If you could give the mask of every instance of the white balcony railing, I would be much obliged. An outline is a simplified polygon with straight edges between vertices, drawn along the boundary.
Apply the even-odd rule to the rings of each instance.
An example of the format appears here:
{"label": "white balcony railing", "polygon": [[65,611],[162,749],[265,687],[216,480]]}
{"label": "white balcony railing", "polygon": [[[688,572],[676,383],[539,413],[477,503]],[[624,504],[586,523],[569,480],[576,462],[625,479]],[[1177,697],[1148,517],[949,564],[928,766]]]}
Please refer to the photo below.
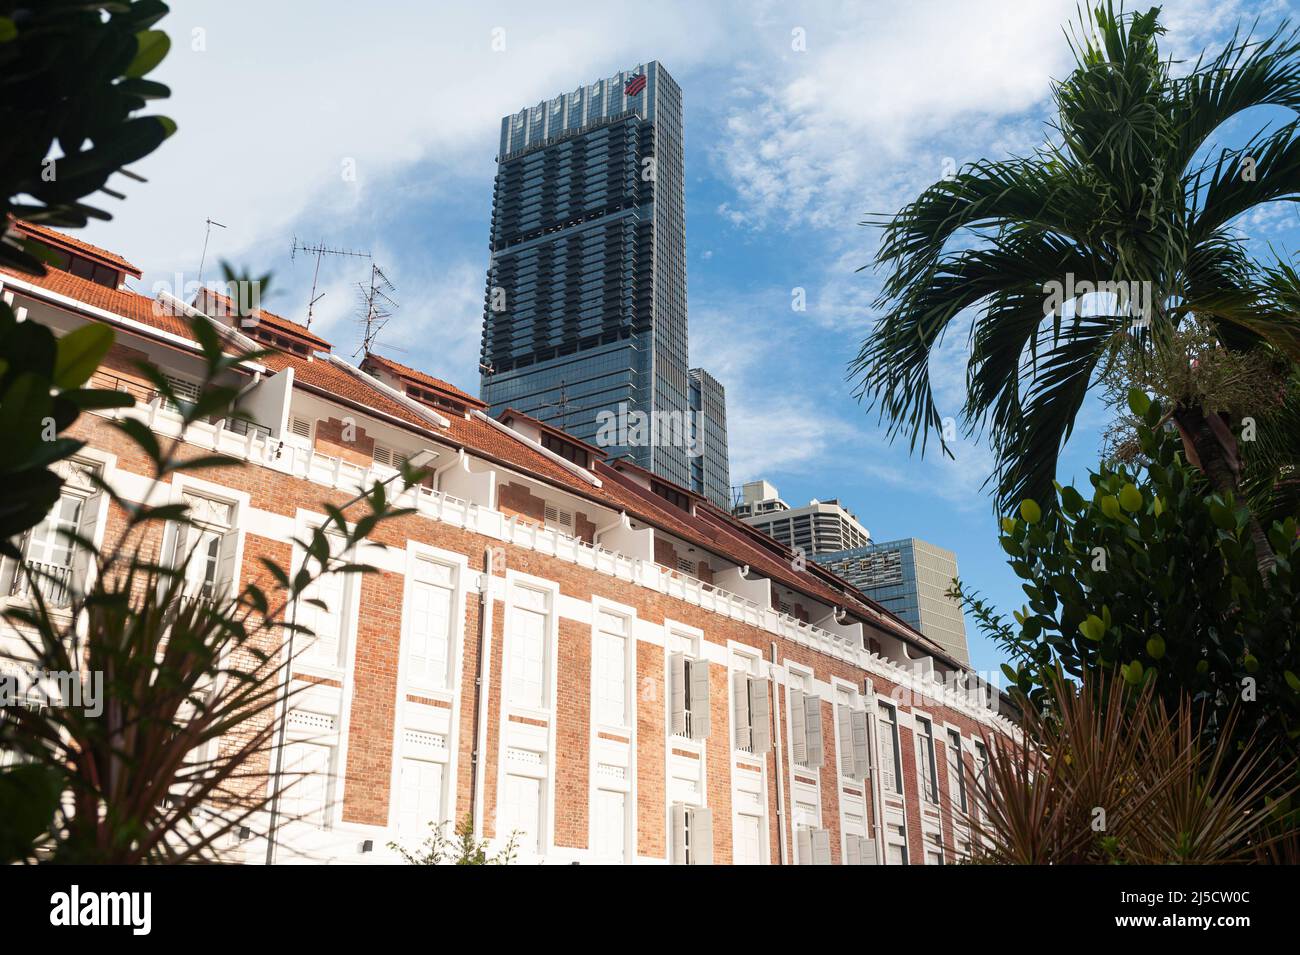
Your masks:
{"label": "white balcony railing", "polygon": [[53,607],[67,607],[71,601],[70,585],[72,568],[69,566],[26,560],[23,568],[15,569],[12,583],[9,596],[26,597],[38,590],[46,604]]}

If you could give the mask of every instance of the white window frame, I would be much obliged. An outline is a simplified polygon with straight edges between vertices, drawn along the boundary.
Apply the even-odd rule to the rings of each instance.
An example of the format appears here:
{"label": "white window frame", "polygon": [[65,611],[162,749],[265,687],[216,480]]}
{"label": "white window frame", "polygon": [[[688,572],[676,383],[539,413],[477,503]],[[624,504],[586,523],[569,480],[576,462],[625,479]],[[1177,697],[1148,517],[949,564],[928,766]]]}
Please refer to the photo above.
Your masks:
{"label": "white window frame", "polygon": [[[400,684],[425,696],[449,702],[459,688],[466,616],[468,559],[463,555],[408,541],[405,566],[401,631]],[[446,661],[446,672],[441,684],[414,670],[411,658],[413,643],[413,602],[420,569],[424,562],[449,570],[451,579]],[[429,583],[440,588],[441,584]]]}
{"label": "white window frame", "polygon": [[[877,705],[878,709],[876,718],[877,736],[877,747],[879,751],[880,732],[884,727],[889,726],[892,737],[893,764],[887,771],[884,766],[885,753],[880,752],[878,761],[881,775],[881,794],[902,798],[906,795],[903,782],[901,748],[901,734],[899,722],[899,708],[894,704],[881,701]],[[887,789],[885,783],[891,776],[894,784]]]}
{"label": "white window frame", "polygon": [[[325,659],[313,651],[316,642],[300,651],[296,645],[293,671],[337,679],[350,668],[359,614],[360,574],[330,574],[339,581],[342,589],[339,609],[329,611],[338,617],[339,629],[337,650],[331,659]],[[306,561],[306,552],[295,543],[293,550],[292,573],[296,574]],[[317,527],[326,521],[323,516],[304,526],[300,524],[300,536],[308,540]],[[356,562],[358,547],[333,555],[346,563]],[[303,601],[315,595],[315,588],[321,578],[319,575],[302,597]],[[301,615],[304,608],[312,613],[320,610],[304,602],[297,612]],[[330,530],[331,536],[341,538],[339,531]],[[297,633],[295,639],[307,639],[305,634]]]}
{"label": "white window frame", "polygon": [[[636,639],[635,635],[636,609],[593,597],[592,602],[591,645],[591,691],[592,709],[591,720],[594,725],[622,733],[630,732],[636,721],[635,692]],[[623,643],[623,722],[612,722],[603,718],[601,685],[602,679],[600,667],[602,637],[619,636],[601,628],[602,614],[618,618],[623,622],[624,632],[621,636]]]}
{"label": "white window frame", "polygon": [[[556,662],[558,650],[559,587],[555,583],[529,575],[508,571],[502,653],[502,695],[510,712],[541,719],[548,719],[554,709],[556,696]],[[545,605],[542,639],[542,671],[540,683],[540,706],[517,702],[512,695],[512,639],[520,611],[530,609],[517,606],[514,595],[517,588],[543,594]]]}
{"label": "white window frame", "polygon": [[[912,732],[915,755],[919,801],[922,806],[937,810],[940,804],[940,795],[939,782],[935,757],[934,734],[934,719],[929,714],[918,711],[912,711]],[[928,767],[928,773],[923,779],[923,775]],[[922,732],[922,723],[927,730]]]}
{"label": "white window frame", "polygon": [[[64,483],[54,507],[59,507],[65,496],[80,498],[81,508],[78,524],[80,536],[87,537],[98,547],[102,546],[106,531],[108,508],[108,496],[86,478],[84,485],[75,478],[78,471],[95,473],[106,483],[111,483],[111,477],[115,470],[116,456],[84,447],[73,457],[57,462],[52,468],[64,478]],[[69,541],[69,561],[63,592],[67,599],[56,605],[47,600],[47,605],[53,613],[67,615],[69,605],[79,593],[87,593],[95,579],[98,570],[90,556],[80,545]],[[4,587],[0,594],[0,605],[10,601],[22,603],[31,602],[30,587],[36,582],[23,579],[18,561],[4,557],[1,561]],[[33,527],[14,541],[27,561]],[[84,629],[84,618],[77,629]]]}
{"label": "white window frame", "polygon": [[[949,797],[955,825],[960,827],[964,824],[970,805],[965,776],[964,752],[966,740],[959,727],[951,723],[945,723],[945,762],[949,780]],[[956,773],[956,791],[953,790],[953,777]],[[956,736],[957,746],[953,746],[953,736]],[[952,765],[955,756],[956,768]]]}
{"label": "white window frame", "polygon": [[[637,862],[637,819],[636,802],[637,704],[636,681],[638,646],[638,620],[636,608],[594,595],[591,599],[591,717],[589,721],[589,818],[591,822],[590,852],[597,862],[613,861],[598,856],[595,844],[595,822],[600,792],[618,792],[624,795],[624,864]],[[602,613],[622,618],[624,622],[624,655],[625,725],[610,725],[599,720],[597,700],[599,679],[597,649]],[[622,780],[601,774],[601,767],[606,761],[623,769]]]}
{"label": "white window frame", "polygon": [[[251,506],[251,497],[248,493],[184,474],[176,474],[173,479],[171,491],[172,503],[185,503],[186,496],[203,498],[218,504],[229,505],[230,519],[223,532],[213,593],[233,595],[238,593],[242,582],[242,566],[245,541],[246,516]],[[180,525],[170,521],[164,533],[163,553],[169,562],[175,561]],[[197,518],[191,513],[192,526],[208,531],[216,530],[219,526]],[[229,579],[221,579],[221,564],[230,563]],[[187,595],[193,596],[187,579],[185,590]],[[193,560],[201,557],[195,549],[190,555]]]}

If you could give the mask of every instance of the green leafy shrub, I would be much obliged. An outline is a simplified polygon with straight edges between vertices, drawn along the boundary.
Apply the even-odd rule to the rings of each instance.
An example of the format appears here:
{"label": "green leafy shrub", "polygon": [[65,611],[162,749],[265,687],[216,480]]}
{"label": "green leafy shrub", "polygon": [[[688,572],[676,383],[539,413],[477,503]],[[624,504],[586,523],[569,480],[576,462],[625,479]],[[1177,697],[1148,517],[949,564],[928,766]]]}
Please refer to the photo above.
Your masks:
{"label": "green leafy shrub", "polygon": [[1294,514],[1266,531],[1277,563],[1262,573],[1257,565],[1246,507],[1231,495],[1213,491],[1201,472],[1187,464],[1178,435],[1164,426],[1165,410],[1136,391],[1129,397],[1139,421],[1140,466],[1102,464],[1090,477],[1091,494],[1057,484],[1057,507],[1026,501],[1018,516],[1003,519],[1000,542],[1028,600],[1011,622],[996,615],[977,595],[956,587],[954,593],[1014,660],[1005,670],[1009,679],[1037,709],[1051,704],[1052,675],[1058,668],[1071,677],[1119,675],[1132,686],[1147,686],[1173,710],[1189,699],[1205,714],[1209,733],[1224,731],[1229,709],[1238,704],[1243,717],[1234,724],[1239,740],[1255,734],[1270,751],[1295,755],[1300,726],[1300,547]]}

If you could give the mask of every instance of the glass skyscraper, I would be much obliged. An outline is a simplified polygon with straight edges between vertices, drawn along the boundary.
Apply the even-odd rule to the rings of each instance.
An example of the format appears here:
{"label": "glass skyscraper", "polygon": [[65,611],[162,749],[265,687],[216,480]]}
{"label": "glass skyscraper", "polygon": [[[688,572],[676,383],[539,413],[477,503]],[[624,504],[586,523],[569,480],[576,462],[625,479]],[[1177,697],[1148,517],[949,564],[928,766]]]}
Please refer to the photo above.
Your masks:
{"label": "glass skyscraper", "polygon": [[[690,429],[709,430],[690,412],[691,384],[688,369],[682,95],[676,83],[659,62],[651,61],[503,118],[495,183],[481,355],[481,396],[495,414],[510,406],[603,447],[611,458],[622,455],[680,485],[705,493],[691,465],[696,450],[710,443]],[[648,423],[652,441],[636,430],[638,420]],[[722,458],[726,461],[724,416]]]}
{"label": "glass skyscraper", "polygon": [[956,555],[952,552],[915,538],[906,538],[833,552],[813,555],[813,559],[848,581],[942,646],[959,662],[969,665],[969,654],[961,606],[946,594],[958,574]]}

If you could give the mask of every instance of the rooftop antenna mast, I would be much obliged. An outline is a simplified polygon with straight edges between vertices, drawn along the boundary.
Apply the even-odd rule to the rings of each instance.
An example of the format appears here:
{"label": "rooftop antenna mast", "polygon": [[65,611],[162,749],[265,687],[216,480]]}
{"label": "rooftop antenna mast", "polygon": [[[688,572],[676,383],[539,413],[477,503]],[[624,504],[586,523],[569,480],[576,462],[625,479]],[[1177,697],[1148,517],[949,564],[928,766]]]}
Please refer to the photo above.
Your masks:
{"label": "rooftop antenna mast", "polygon": [[206,253],[208,246],[212,227],[216,226],[223,229],[228,228],[223,224],[208,217],[206,219],[205,239],[198,274],[198,285],[202,286],[203,275],[206,257]]}
{"label": "rooftop antenna mast", "polygon": [[361,321],[364,326],[363,343],[356,354],[369,354],[373,349],[379,333],[399,306],[392,296],[396,292],[396,288],[377,264],[372,262],[369,284],[358,282],[364,313]]}
{"label": "rooftop antenna mast", "polygon": [[321,262],[324,256],[330,255],[371,259],[371,254],[367,251],[353,250],[327,246],[321,243],[311,244],[301,243],[295,235],[291,251],[291,263],[299,252],[316,257],[311,290],[307,310],[306,325],[309,329],[314,313],[314,304],[324,297],[324,293],[318,296],[316,292]]}
{"label": "rooftop antenna mast", "polygon": [[574,401],[567,396],[567,382],[563,379],[560,384],[560,393],[557,401],[544,403],[538,406],[536,412],[548,409],[555,409],[559,411],[559,430],[567,430],[569,407]]}

